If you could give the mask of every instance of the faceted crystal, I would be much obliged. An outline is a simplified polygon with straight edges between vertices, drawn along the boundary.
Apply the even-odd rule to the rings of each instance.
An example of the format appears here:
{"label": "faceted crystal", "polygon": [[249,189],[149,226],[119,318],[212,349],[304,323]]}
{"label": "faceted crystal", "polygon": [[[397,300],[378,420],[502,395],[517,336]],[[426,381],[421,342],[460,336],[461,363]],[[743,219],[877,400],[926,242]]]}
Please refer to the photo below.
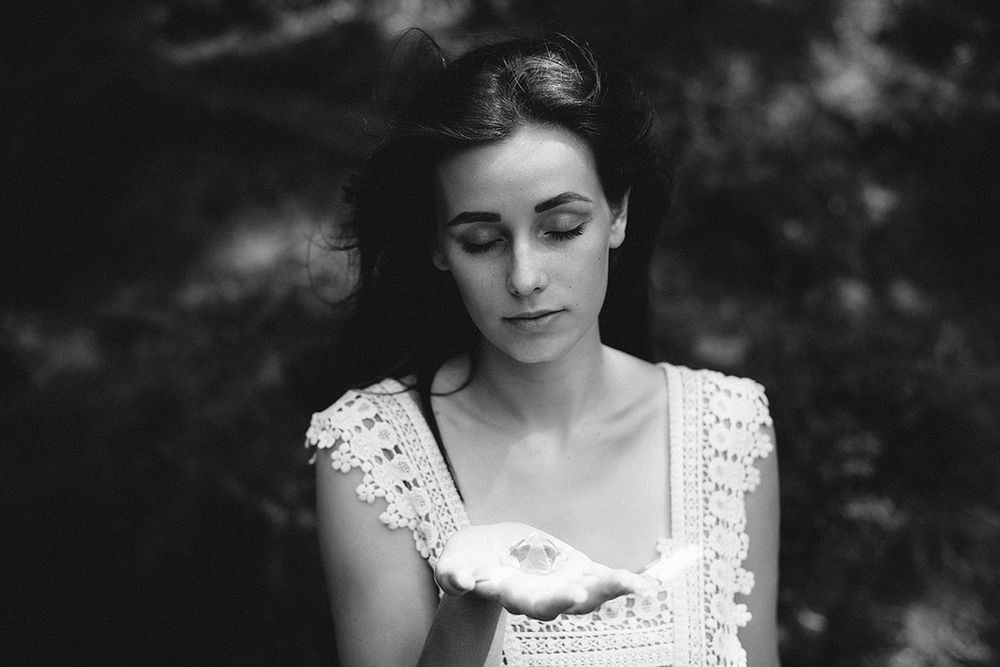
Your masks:
{"label": "faceted crystal", "polygon": [[559,548],[549,539],[535,532],[511,546],[504,560],[507,564],[519,567],[524,571],[539,574],[549,573],[563,564],[566,558]]}

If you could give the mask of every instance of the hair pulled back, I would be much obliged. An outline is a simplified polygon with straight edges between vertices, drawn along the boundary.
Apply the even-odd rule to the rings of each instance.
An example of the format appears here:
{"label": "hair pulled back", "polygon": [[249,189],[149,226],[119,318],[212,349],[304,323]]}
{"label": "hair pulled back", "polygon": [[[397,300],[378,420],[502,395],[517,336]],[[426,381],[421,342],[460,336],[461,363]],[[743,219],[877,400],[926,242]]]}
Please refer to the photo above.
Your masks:
{"label": "hair pulled back", "polygon": [[341,378],[347,387],[360,387],[385,377],[415,376],[424,383],[448,358],[473,349],[479,335],[467,313],[451,274],[436,269],[431,262],[438,226],[436,166],[463,149],[502,140],[527,123],[558,125],[580,136],[592,149],[605,197],[615,209],[629,192],[629,224],[624,244],[612,252],[608,291],[599,321],[604,343],[648,359],[648,265],[657,226],[669,202],[669,181],[662,153],[651,136],[652,112],[648,102],[625,77],[614,76],[600,66],[589,49],[564,36],[515,40],[480,47],[452,61],[440,56],[440,65],[425,80],[412,84],[414,90],[390,123],[389,134],[365,163],[346,191],[355,213],[342,230],[341,248],[357,251],[357,281],[351,298],[354,312],[342,339]]}

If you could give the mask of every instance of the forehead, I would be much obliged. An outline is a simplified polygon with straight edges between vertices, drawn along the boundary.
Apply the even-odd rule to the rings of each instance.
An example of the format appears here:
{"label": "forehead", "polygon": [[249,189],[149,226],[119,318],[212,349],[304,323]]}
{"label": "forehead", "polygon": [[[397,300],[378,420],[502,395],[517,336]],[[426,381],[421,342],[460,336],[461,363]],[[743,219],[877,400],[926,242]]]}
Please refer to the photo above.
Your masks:
{"label": "forehead", "polygon": [[502,211],[520,203],[531,206],[561,192],[574,191],[588,196],[596,202],[601,195],[600,183],[593,154],[588,144],[577,135],[561,127],[529,124],[519,128],[508,137],[500,141],[464,150],[441,163],[436,171],[447,212],[452,213],[473,207],[479,210]]}

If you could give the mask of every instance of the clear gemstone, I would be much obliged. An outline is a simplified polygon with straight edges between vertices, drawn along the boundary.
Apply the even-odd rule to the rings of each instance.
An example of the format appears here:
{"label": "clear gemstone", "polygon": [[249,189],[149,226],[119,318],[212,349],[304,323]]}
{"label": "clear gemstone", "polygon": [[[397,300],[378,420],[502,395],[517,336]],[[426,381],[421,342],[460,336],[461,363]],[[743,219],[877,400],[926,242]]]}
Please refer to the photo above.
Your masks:
{"label": "clear gemstone", "polygon": [[566,557],[556,545],[549,539],[536,532],[529,535],[509,548],[505,561],[507,564],[519,567],[524,571],[539,574],[549,573],[563,564]]}

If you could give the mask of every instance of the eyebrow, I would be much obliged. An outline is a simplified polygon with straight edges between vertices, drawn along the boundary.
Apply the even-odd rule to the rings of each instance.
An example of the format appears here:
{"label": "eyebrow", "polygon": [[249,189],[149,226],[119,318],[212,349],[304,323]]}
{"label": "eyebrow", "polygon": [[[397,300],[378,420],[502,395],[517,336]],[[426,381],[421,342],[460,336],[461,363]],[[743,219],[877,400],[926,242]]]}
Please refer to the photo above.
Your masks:
{"label": "eyebrow", "polygon": [[570,202],[583,202],[592,203],[591,199],[581,194],[572,191],[568,191],[557,195],[538,204],[534,208],[535,213],[540,213]]}
{"label": "eyebrow", "polygon": [[465,211],[458,214],[446,223],[446,227],[475,222],[488,222],[493,223],[501,221],[501,217],[498,213],[478,211]]}
{"label": "eyebrow", "polygon": [[[477,211],[463,211],[452,218],[446,223],[446,227],[475,222],[481,222],[496,223],[501,221],[501,216],[495,212]],[[538,204],[533,208],[536,213],[544,212],[570,202],[583,202],[592,203],[591,199],[579,193],[569,191],[557,195]]]}

